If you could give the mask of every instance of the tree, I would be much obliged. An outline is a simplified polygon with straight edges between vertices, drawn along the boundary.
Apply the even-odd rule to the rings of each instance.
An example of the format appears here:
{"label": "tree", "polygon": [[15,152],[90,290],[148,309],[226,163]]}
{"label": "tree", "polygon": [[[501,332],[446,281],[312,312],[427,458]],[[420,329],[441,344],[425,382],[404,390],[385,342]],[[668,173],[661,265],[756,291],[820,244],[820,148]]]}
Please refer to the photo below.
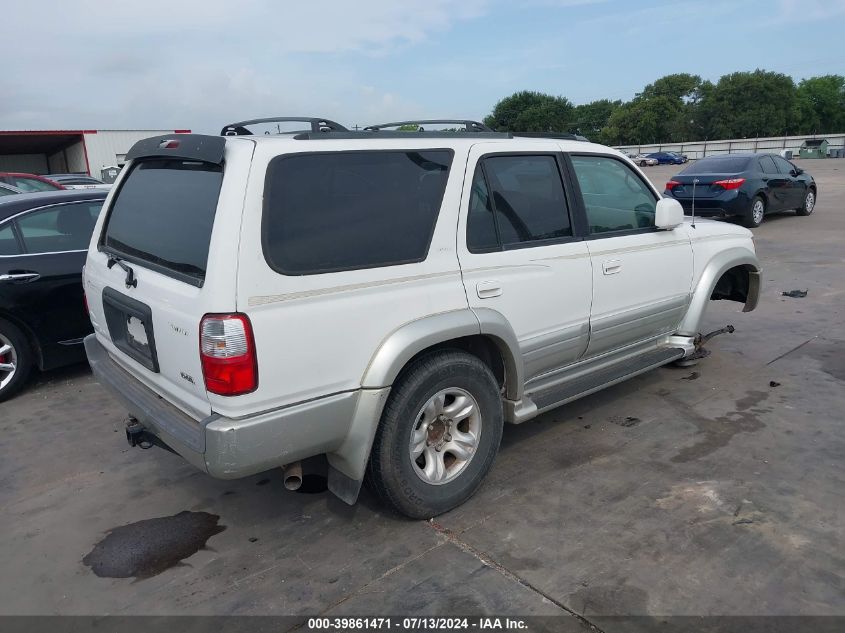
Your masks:
{"label": "tree", "polygon": [[758,70],[751,72],[738,72],[723,76],[701,102],[700,111],[702,124],[709,138],[748,138],[760,136],[775,136],[797,132],[800,124],[801,110],[795,85],[791,78],[783,74]]}
{"label": "tree", "polygon": [[677,124],[680,109],[677,103],[669,97],[661,95],[645,99],[636,99],[618,108],[611,116],[600,138],[604,142],[612,144],[629,144],[654,143],[671,140],[672,132],[672,127]]}
{"label": "tree", "polygon": [[612,101],[607,99],[602,99],[588,103],[576,106],[574,110],[574,120],[572,132],[578,133],[586,136],[593,140],[597,140],[600,138],[602,129],[606,127],[611,116],[622,104],[621,100]]}
{"label": "tree", "polygon": [[840,132],[845,130],[845,77],[838,75],[827,75],[802,80],[797,87],[799,106],[801,113],[801,133],[823,133]]}
{"label": "tree", "polygon": [[564,97],[558,97],[534,91],[520,91],[499,101],[495,106],[492,113],[483,120],[486,125],[497,131],[524,132],[543,132],[556,133],[567,132],[572,127],[574,116],[574,108],[571,102]]}

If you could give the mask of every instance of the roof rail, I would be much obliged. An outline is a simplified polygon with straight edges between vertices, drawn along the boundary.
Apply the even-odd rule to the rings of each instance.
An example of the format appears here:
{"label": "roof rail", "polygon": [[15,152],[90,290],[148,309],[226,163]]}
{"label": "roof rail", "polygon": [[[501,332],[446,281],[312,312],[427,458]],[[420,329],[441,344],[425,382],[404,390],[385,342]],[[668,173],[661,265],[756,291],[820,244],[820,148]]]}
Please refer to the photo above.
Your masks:
{"label": "roof rail", "polygon": [[554,133],[532,132],[513,132],[514,136],[519,137],[564,140],[573,140],[589,142],[589,139],[579,134],[569,133]]}
{"label": "roof rail", "polygon": [[[326,118],[304,117],[271,117],[242,121],[224,126],[219,135],[224,136],[254,135],[246,126],[263,123],[290,122],[297,122],[310,123],[310,132],[347,131],[347,128],[338,123]],[[282,134],[291,133],[299,133],[303,131],[296,131],[292,132],[278,132]]]}
{"label": "roof rail", "polygon": [[294,140],[327,140],[398,139],[406,140],[413,139],[445,139],[468,138],[477,139],[481,138],[490,139],[508,139],[514,136],[509,133],[491,132],[484,131],[472,132],[460,131],[456,132],[444,131],[426,131],[420,132],[398,131],[382,131],[374,130],[368,131],[355,131],[303,132],[293,135]]}
{"label": "roof rail", "polygon": [[495,131],[478,121],[460,119],[431,119],[427,120],[412,120],[388,123],[365,126],[364,131],[379,131],[386,128],[417,125],[419,129],[415,131],[424,132],[423,125],[432,124],[457,124],[463,126],[465,132],[492,132]]}

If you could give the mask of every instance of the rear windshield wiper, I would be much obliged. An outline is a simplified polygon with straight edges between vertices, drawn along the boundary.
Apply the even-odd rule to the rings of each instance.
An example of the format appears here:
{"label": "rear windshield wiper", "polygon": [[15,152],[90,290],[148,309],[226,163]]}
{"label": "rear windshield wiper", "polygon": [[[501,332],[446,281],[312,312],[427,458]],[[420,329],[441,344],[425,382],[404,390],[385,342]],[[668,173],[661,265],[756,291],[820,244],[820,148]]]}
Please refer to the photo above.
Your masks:
{"label": "rear windshield wiper", "polygon": [[135,278],[133,269],[124,263],[123,260],[112,254],[107,254],[108,258],[107,264],[107,268],[111,269],[116,263],[126,274],[125,284],[127,288],[133,287],[137,287],[137,278]]}

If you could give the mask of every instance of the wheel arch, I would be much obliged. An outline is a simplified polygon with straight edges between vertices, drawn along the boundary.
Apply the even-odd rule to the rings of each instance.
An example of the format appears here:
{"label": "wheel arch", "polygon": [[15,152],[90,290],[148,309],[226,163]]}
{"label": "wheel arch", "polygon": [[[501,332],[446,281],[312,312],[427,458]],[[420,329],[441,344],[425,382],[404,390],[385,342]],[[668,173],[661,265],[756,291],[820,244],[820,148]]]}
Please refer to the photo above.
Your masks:
{"label": "wheel arch", "polygon": [[329,465],[329,489],[340,498],[350,504],[355,502],[362,482],[372,447],[373,439],[392,385],[410,363],[422,355],[440,349],[457,348],[474,354],[490,367],[502,387],[505,398],[517,400],[522,397],[523,381],[523,366],[515,333],[503,315],[491,309],[463,309],[434,315],[404,324],[386,336],[370,360],[362,376],[359,400],[346,437],[336,449],[327,454]]}
{"label": "wheel arch", "polygon": [[700,324],[709,301],[723,299],[744,302],[743,313],[756,309],[761,290],[761,270],[757,256],[748,248],[732,248],[716,255],[708,262],[693,291],[689,307],[678,329],[678,334],[684,336],[694,336],[699,332]]}
{"label": "wheel arch", "polygon": [[40,341],[34,331],[23,321],[12,314],[4,310],[0,310],[0,319],[8,321],[20,329],[26,338],[32,352],[35,358],[35,363],[38,368],[43,370],[44,366],[44,362],[43,349]]}

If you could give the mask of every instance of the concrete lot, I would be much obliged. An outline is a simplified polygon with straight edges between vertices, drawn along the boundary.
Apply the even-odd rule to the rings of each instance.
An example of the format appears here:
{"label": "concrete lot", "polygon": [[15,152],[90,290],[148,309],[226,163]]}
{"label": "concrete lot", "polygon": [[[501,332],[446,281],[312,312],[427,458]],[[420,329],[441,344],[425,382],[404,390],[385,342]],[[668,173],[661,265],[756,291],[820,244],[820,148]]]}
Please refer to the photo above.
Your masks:
{"label": "concrete lot", "polygon": [[[348,507],[328,493],[296,494],[284,490],[280,471],[233,482],[212,480],[165,451],[129,449],[123,436],[123,412],[92,379],[84,365],[40,376],[24,394],[0,406],[0,614],[507,614],[596,615],[635,614],[845,614],[845,430],[842,425],[845,406],[845,160],[803,161],[821,189],[816,212],[809,218],[786,215],[769,219],[755,232],[764,270],[765,292],[757,312],[737,314],[737,303],[713,303],[706,320],[707,331],[732,322],[737,332],[711,341],[712,356],[692,369],[663,368],[577,402],[519,427],[507,427],[500,454],[487,483],[468,504],[432,522],[406,520],[389,514],[365,491],[356,507]],[[207,546],[175,566],[143,579],[98,577],[81,561],[112,529],[139,521],[171,516],[187,510],[219,515],[220,532],[212,516]],[[129,556],[141,545],[172,554],[164,544],[180,527],[164,521],[113,533]],[[645,172],[661,186],[678,169],[654,166]],[[805,299],[781,297],[782,290],[808,289]]]}

